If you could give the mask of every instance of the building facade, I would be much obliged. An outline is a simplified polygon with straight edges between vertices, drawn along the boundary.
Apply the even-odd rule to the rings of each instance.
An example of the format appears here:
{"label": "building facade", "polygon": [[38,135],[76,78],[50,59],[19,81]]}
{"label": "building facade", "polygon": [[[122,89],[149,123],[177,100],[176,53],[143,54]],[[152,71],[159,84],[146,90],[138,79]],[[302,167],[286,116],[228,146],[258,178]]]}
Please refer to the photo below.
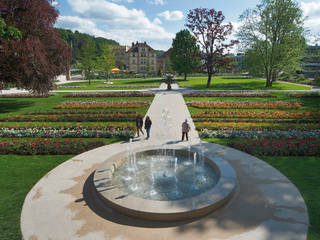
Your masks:
{"label": "building facade", "polygon": [[317,46],[308,46],[306,53],[306,54],[303,59],[302,69],[301,73],[303,73],[306,77],[311,78],[315,78],[320,76],[320,46],[316,45]]}
{"label": "building facade", "polygon": [[129,60],[127,54],[127,52],[130,48],[130,46],[123,46],[111,45],[110,48],[113,54],[115,55],[116,65],[119,69],[124,70],[128,70],[129,66]]}
{"label": "building facade", "polygon": [[160,73],[171,72],[172,72],[171,62],[170,57],[171,51],[172,53],[172,48],[171,48],[168,50],[159,57],[158,56],[157,64],[157,68]]}
{"label": "building facade", "polygon": [[139,74],[153,73],[157,73],[157,57],[156,50],[152,49],[146,42],[142,43],[137,42],[132,44],[131,48],[126,52],[126,53],[128,61],[128,70],[131,72]]}

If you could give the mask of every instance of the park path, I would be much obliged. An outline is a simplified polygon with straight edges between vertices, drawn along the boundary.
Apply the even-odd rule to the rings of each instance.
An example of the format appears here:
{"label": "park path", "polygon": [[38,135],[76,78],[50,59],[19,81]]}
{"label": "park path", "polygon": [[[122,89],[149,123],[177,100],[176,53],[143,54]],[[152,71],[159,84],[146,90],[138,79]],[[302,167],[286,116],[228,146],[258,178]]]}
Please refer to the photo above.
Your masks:
{"label": "park path", "polygon": [[[182,125],[186,118],[191,128],[189,133],[189,137],[190,143],[195,144],[199,143],[200,139],[197,131],[196,130],[190,114],[183,97],[181,93],[174,91],[178,89],[178,85],[173,83],[172,87],[173,91],[165,91],[157,93],[149,109],[146,114],[146,116],[149,116],[152,122],[152,125],[150,133],[150,141],[154,144],[161,144],[168,143],[175,144],[180,142],[182,135],[182,129],[181,125]],[[166,84],[161,84],[160,89],[162,90],[166,89]],[[167,118],[165,121],[163,115],[167,111]]]}

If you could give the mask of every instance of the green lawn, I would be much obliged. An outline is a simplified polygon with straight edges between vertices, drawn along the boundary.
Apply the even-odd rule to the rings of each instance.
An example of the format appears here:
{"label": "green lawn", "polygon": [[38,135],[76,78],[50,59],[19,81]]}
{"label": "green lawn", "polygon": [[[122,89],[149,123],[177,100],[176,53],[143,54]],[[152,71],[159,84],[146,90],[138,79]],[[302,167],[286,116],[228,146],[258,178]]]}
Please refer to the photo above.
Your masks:
{"label": "green lawn", "polygon": [[[228,90],[310,90],[311,87],[300,86],[288,83],[283,83],[275,82],[271,88],[266,88],[265,85],[266,80],[262,79],[249,78],[225,77],[214,77],[211,81],[211,86],[209,89],[223,90],[227,89]],[[188,78],[186,82],[182,79],[178,79],[178,83],[184,85],[191,85],[193,89],[207,89],[206,87],[207,81],[207,77],[200,77],[198,78]]]}
{"label": "green lawn", "polygon": [[[88,100],[95,101],[126,101],[143,100],[143,101],[147,100],[151,102],[153,99],[153,97],[126,97],[128,98],[123,97],[93,98],[64,98],[62,93],[57,93],[56,96],[51,96],[48,98],[0,98],[0,115],[14,115],[27,113],[40,112],[46,112],[51,111],[60,112],[58,111],[64,112],[69,111],[64,109],[54,109],[55,106],[65,101],[84,101]],[[135,111],[141,114],[145,114],[149,107],[147,106],[142,108],[122,109],[103,109],[91,110],[94,111]],[[77,111],[76,109],[71,111]]]}
{"label": "green lawn", "polygon": [[60,155],[32,156],[2,155],[0,155],[0,180],[1,184],[0,193],[0,237],[1,240],[21,240],[20,223],[20,215],[24,200],[27,194],[36,183],[48,172],[55,167],[74,156],[71,155]]}
{"label": "green lawn", "polygon": [[[23,203],[27,194],[36,183],[48,172],[65,161],[73,157],[73,155],[33,155],[29,156],[23,155],[0,155],[0,181],[1,185],[0,192],[0,237],[1,240],[16,240],[21,239],[20,226],[20,216]],[[98,139],[104,141],[106,145],[120,141],[120,139]]]}
{"label": "green lawn", "polygon": [[[91,81],[91,84],[87,81],[62,84],[61,86],[82,86],[85,88],[76,88],[54,89],[57,90],[61,91],[70,90],[134,90],[150,88],[151,87],[156,88],[161,84],[161,79],[135,79],[115,80],[111,80],[113,79],[109,80],[114,83],[112,84],[107,84],[103,83],[107,80],[97,80]],[[138,86],[134,88],[121,88],[107,87],[110,86],[115,86],[118,85],[125,85]],[[139,87],[139,85],[150,85],[150,87],[149,86],[145,87]],[[105,88],[101,88],[97,86],[106,86]]]}
{"label": "green lawn", "polygon": [[[304,199],[307,205],[309,214],[310,224],[308,236],[308,240],[320,240],[320,180],[319,176],[320,170],[320,157],[278,157],[256,156],[263,160],[277,169],[283,174],[298,188]],[[230,139],[208,138],[206,139],[201,139],[207,142],[212,142],[223,145],[227,145],[228,143],[233,142],[242,141],[239,139]]]}

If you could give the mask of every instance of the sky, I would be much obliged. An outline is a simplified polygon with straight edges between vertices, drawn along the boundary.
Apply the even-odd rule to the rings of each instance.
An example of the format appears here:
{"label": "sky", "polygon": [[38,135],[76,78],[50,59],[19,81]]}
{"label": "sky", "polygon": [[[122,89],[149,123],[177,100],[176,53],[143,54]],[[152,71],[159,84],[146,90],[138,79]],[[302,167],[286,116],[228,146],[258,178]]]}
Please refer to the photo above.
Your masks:
{"label": "sky", "polygon": [[[249,8],[253,8],[260,2],[257,0],[155,0],[54,0],[53,5],[61,12],[55,27],[58,27],[89,34],[98,37],[103,37],[117,41],[122,45],[131,45],[131,43],[137,41],[142,42],[146,41],[151,47],[157,50],[167,50],[171,45],[176,33],[185,28],[186,21],[186,17],[190,9],[199,8],[213,8],[216,10],[221,10],[226,17],[225,22],[229,22],[233,23],[235,32],[240,25],[239,17],[242,12]],[[300,5],[306,18],[305,27],[310,30],[311,35],[320,35],[320,0],[306,0],[302,1],[297,1]],[[313,44],[313,40],[310,36],[309,44]]]}

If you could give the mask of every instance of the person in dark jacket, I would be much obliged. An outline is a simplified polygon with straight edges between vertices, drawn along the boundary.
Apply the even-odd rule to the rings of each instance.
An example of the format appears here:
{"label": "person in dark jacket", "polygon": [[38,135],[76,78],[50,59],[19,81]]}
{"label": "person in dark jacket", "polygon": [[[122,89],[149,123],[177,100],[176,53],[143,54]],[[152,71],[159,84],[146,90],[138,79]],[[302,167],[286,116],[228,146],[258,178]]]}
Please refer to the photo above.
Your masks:
{"label": "person in dark jacket", "polygon": [[142,129],[143,125],[143,119],[141,115],[138,115],[136,118],[136,123],[137,133],[137,137],[139,137],[139,132],[141,132],[144,136],[144,133]]}
{"label": "person in dark jacket", "polygon": [[147,134],[147,139],[149,139],[150,135],[150,131],[152,123],[152,122],[149,117],[148,115],[145,120],[145,127]]}
{"label": "person in dark jacket", "polygon": [[186,136],[187,141],[189,140],[188,137],[188,133],[190,130],[190,126],[187,121],[187,119],[185,119],[185,120],[182,124],[182,141],[184,141],[184,136]]}

